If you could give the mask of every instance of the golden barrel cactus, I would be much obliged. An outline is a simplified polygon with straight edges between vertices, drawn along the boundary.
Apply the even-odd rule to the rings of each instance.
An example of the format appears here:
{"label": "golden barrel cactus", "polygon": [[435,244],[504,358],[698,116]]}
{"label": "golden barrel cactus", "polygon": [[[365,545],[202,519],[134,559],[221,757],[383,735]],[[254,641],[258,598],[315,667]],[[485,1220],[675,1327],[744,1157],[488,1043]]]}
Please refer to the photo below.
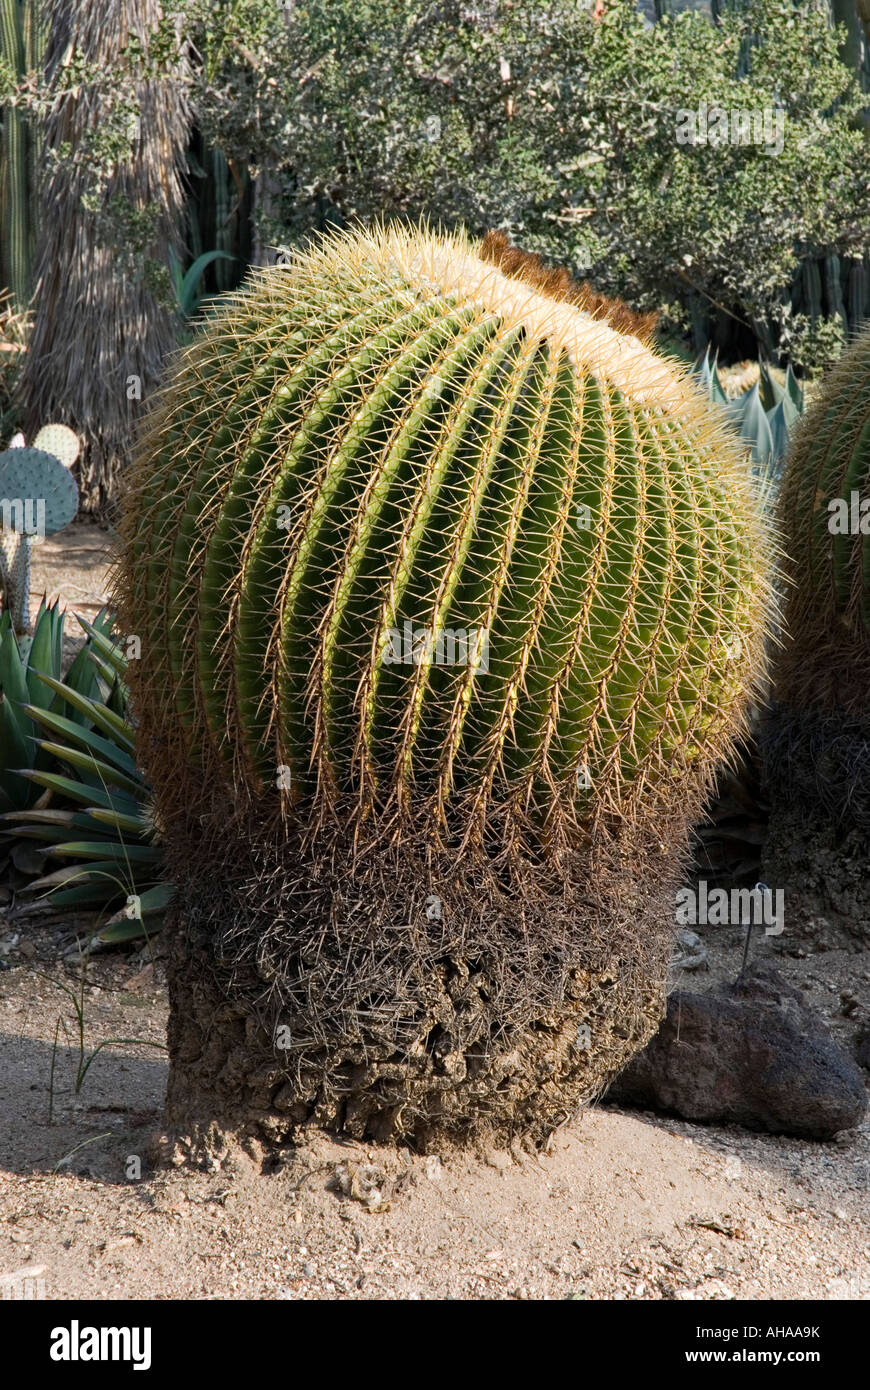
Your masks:
{"label": "golden barrel cactus", "polygon": [[[181,888],[173,948],[176,1012],[170,1114],[247,1120],[278,1139],[310,1118],[360,1134],[470,1133],[481,1127],[543,1135],[600,1086],[648,1036],[659,1016],[672,917],[668,900],[685,846],[686,830],[762,676],[770,546],[755,488],[731,434],[689,381],[648,344],[649,324],[490,236],[483,244],[422,229],[351,231],[253,279],[212,319],[181,357],[144,435],[126,497],[117,593],[127,630],[142,638],[134,685],[142,754],[175,855]],[[238,1091],[206,1074],[199,1045],[221,1000],[233,999],[221,1067]],[[257,999],[261,1024],[257,1068],[250,1033]]]}

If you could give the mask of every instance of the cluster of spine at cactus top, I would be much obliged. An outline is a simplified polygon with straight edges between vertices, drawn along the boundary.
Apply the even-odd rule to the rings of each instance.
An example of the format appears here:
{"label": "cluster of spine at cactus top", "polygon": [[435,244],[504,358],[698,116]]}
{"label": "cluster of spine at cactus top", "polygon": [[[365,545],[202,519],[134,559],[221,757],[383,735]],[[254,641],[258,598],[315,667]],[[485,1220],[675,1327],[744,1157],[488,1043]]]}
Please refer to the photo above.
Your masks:
{"label": "cluster of spine at cactus top", "polygon": [[140,712],[188,761],[259,797],[355,796],[366,804],[443,808],[465,795],[478,807],[511,800],[542,813],[559,805],[581,820],[599,806],[626,811],[645,790],[679,787],[691,767],[717,758],[741,722],[746,692],[761,676],[769,543],[753,482],[728,427],[692,384],[637,338],[484,262],[464,236],[391,230],[348,234],[252,280],[186,349],[141,447],[127,495],[119,591],[126,627],[142,637],[137,679]]}

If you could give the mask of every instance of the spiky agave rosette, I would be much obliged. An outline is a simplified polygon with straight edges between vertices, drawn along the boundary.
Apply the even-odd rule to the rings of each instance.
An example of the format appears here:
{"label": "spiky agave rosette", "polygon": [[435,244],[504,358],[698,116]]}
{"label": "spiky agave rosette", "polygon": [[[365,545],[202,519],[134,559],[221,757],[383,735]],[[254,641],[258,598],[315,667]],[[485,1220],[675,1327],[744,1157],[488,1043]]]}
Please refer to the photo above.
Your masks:
{"label": "spiky agave rosette", "polygon": [[805,915],[838,911],[857,935],[870,938],[870,895],[865,868],[870,847],[870,514],[870,331],[864,330],[830,372],[794,439],[783,480],[780,524],[786,556],[785,642],[774,668],[774,696],[763,735],[765,770],[771,801],[771,828],[765,856],[764,877],[795,893],[795,905]]}
{"label": "spiky agave rosette", "polygon": [[334,237],[285,268],[257,274],[183,353],[141,445],[127,495],[116,590],[126,630],[141,636],[142,658],[131,669],[144,763],[169,835],[180,889],[172,949],[169,1118],[181,1130],[218,1124],[282,1139],[307,1120],[377,1137],[523,1133],[539,1140],[574,1112],[646,1041],[661,1016],[676,883],[691,821],[762,677],[770,543],[753,483],[723,419],[642,340],[649,324],[552,274],[502,243],[395,228]]}

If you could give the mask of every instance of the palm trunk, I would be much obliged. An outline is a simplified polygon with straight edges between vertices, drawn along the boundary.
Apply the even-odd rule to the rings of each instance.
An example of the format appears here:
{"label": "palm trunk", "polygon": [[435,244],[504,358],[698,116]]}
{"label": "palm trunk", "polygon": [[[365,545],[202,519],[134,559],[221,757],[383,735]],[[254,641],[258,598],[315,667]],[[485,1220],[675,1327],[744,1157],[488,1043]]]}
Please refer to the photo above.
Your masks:
{"label": "palm trunk", "polygon": [[[177,236],[183,209],[181,173],[189,125],[181,71],[153,76],[127,68],[126,83],[139,105],[138,130],[131,131],[129,159],[116,164],[103,184],[80,155],[88,140],[111,118],[128,42],[134,37],[147,53],[150,37],[162,14],[158,0],[86,0],[72,7],[67,0],[50,0],[46,73],[56,92],[44,133],[46,149],[72,151],[50,174],[42,194],[42,229],[36,261],[37,289],[35,319],[23,384],[30,431],[51,418],[70,424],[86,441],[79,468],[83,508],[99,512],[113,499],[138,412],[157,383],[166,354],[175,344],[175,315],[154,287],[154,272],[167,265],[168,249]],[[87,85],[63,92],[59,80],[72,55],[95,64],[114,79],[112,86]]]}

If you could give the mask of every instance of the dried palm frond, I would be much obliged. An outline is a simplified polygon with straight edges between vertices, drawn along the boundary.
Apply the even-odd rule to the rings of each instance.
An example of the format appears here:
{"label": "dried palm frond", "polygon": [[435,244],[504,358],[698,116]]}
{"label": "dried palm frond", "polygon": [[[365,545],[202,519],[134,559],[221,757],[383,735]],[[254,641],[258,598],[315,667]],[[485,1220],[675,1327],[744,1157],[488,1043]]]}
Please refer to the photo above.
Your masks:
{"label": "dried palm frond", "polygon": [[[54,95],[44,132],[49,169],[41,195],[41,229],[36,266],[35,322],[24,380],[29,429],[48,419],[61,419],[82,434],[86,446],[79,466],[84,508],[99,511],[112,498],[117,474],[125,462],[138,401],[147,397],[176,338],[172,305],[162,302],[154,271],[165,266],[183,210],[181,171],[190,120],[183,87],[184,57],[173,66],[149,65],[149,50],[163,11],[157,0],[86,0],[72,7],[64,0],[48,0],[47,78]],[[123,116],[130,130],[126,153],[98,167],[91,153],[110,127],[116,129]],[[82,81],[68,81],[69,65],[85,65]]]}

